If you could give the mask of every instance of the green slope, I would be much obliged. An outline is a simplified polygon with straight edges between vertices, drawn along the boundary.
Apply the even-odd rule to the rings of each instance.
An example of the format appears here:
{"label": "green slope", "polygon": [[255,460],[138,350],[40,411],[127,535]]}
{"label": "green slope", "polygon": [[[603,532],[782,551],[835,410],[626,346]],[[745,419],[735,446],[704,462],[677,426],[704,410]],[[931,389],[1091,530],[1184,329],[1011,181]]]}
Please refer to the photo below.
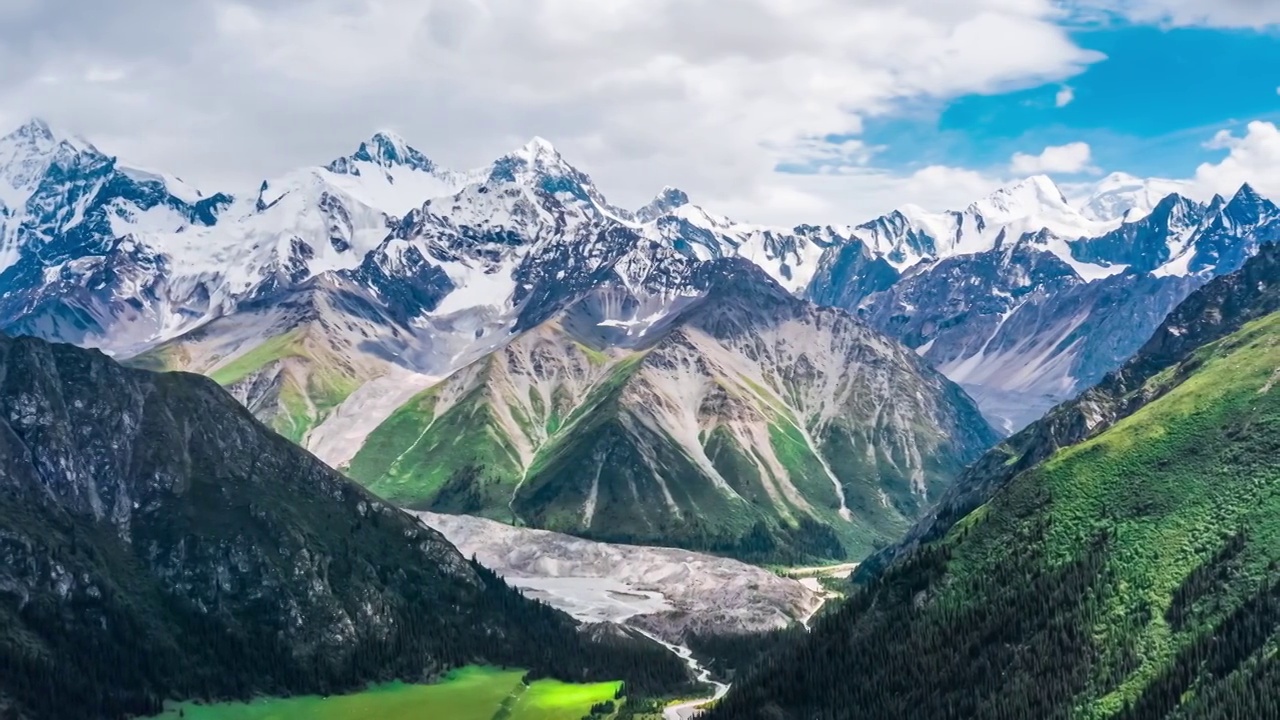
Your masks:
{"label": "green slope", "polygon": [[680,305],[651,335],[633,337],[601,323],[602,313],[617,312],[619,288],[604,288],[444,381],[440,387],[402,408],[373,432],[349,465],[350,475],[397,504],[446,512],[465,512],[613,542],[667,545],[728,554],[758,563],[805,564],[865,557],[900,536],[952,479],[997,439],[970,399],[908,349],[875,333],[842,311],[818,308],[787,293],[752,265],[735,262],[709,265],[706,296]]}
{"label": "green slope", "polygon": [[[193,364],[190,349],[180,340],[162,345],[126,361],[127,366],[154,371],[188,370],[202,373],[246,399],[257,417],[282,435],[299,443],[361,384],[361,374],[321,343],[312,342],[304,329],[296,329],[264,340],[227,363],[208,368]],[[273,382],[255,385],[257,377],[275,372]],[[238,388],[242,384],[253,387]]]}
{"label": "green slope", "polygon": [[492,408],[485,399],[483,386],[477,386],[436,418],[435,411],[439,387],[427,390],[396,411],[373,432],[349,465],[347,474],[381,496],[403,507],[461,513],[473,513],[504,520],[512,519],[507,504],[522,473],[520,458],[510,439],[495,420]]}
{"label": "green slope", "polygon": [[[828,717],[1013,718],[1164,718],[1279,717],[1280,639],[1280,312],[1259,319],[1149,378],[1139,394],[1157,398],[1092,438],[1061,450],[1016,477],[942,536],[894,565],[815,632],[812,641],[778,659],[771,672],[737,690],[713,717]],[[796,653],[805,656],[805,678],[787,668],[797,663]]]}

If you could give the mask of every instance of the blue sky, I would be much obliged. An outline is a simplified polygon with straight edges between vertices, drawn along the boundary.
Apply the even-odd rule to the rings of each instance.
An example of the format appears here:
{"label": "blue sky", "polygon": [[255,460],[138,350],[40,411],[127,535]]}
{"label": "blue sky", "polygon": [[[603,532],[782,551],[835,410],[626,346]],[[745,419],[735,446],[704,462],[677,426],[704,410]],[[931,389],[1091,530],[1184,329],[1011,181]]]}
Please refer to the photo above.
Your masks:
{"label": "blue sky", "polygon": [[[1219,159],[1228,152],[1203,147],[1221,129],[1241,132],[1249,120],[1280,121],[1280,32],[1205,28],[1161,28],[1156,26],[1111,23],[1105,26],[1083,27],[1070,33],[1077,44],[1107,56],[1074,78],[997,95],[970,95],[905,110],[899,116],[870,118],[860,139],[879,148],[875,164],[904,172],[932,164],[984,169],[1004,165],[1015,152],[1037,154],[1046,147],[1084,141],[1091,146],[1094,165],[1106,171],[1121,170],[1140,176],[1188,177],[1199,163]],[[1071,101],[1059,108],[1058,93],[1070,87]]]}

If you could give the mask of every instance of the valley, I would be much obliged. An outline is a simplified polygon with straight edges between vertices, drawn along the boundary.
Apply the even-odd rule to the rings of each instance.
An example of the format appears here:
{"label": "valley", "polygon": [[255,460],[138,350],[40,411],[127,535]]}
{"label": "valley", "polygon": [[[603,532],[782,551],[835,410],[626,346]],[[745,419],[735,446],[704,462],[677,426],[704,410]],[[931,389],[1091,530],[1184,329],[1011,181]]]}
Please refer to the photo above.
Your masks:
{"label": "valley", "polygon": [[1117,191],[1115,177],[1068,194],[1044,174],[1007,182],[961,209],[935,212],[908,205],[858,225],[763,227],[719,216],[670,186],[637,211],[615,205],[550,143],[538,137],[476,170],[448,171],[392,133],[375,133],[349,155],[270,178],[247,190],[204,192],[165,174],[147,173],[34,119],[0,140],[0,510],[0,715],[35,720],[77,717],[242,720],[419,716],[426,708],[465,720],[578,720],[625,687],[629,704],[597,716],[716,720],[1069,717],[1121,720],[1222,720],[1221,707],[1269,712],[1277,669],[1277,379],[1280,375],[1280,208],[1248,184],[1206,201],[1158,183]]}
{"label": "valley", "polygon": [[[754,677],[740,682],[709,718],[801,717],[825,711],[834,718],[893,717],[915,712],[931,718],[997,718],[1035,706],[1043,716],[1138,718],[1272,717],[1277,707],[1275,643],[1280,634],[1277,594],[1280,547],[1275,519],[1280,516],[1280,407],[1272,379],[1280,366],[1280,246],[1266,245],[1238,273],[1215,280],[1187,298],[1122,370],[1007,441],[970,468],[937,509],[901,543],[858,568],[862,589],[816,627],[806,640],[771,660]],[[882,658],[875,666],[859,662],[866,655]]]}

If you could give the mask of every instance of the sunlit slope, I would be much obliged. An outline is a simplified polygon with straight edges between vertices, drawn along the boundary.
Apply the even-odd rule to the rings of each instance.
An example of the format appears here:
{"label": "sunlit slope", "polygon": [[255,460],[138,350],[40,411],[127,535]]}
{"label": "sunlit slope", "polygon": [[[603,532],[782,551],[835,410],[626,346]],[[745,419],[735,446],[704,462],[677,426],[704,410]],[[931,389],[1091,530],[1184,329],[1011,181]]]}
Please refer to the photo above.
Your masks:
{"label": "sunlit slope", "polygon": [[857,558],[900,535],[966,463],[996,440],[968,396],[909,351],[838,310],[822,309],[788,296],[752,268],[729,266],[704,294],[641,326],[609,317],[631,297],[618,287],[601,291],[411,400],[370,434],[347,468],[350,475],[393,502],[416,509],[475,514],[609,541],[683,546],[761,561],[793,561]]}

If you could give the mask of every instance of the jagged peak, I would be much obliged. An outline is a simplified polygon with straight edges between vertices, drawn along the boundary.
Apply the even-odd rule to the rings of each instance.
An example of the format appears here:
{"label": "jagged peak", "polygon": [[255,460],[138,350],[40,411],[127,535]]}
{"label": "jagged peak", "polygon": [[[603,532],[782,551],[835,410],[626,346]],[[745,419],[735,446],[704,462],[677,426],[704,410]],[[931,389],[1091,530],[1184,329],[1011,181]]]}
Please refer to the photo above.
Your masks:
{"label": "jagged peak", "polygon": [[565,160],[558,150],[545,138],[536,136],[523,146],[495,161],[489,175],[489,181],[512,182],[523,176],[527,182],[530,174],[546,190],[557,192],[566,191],[576,195],[594,195],[596,192],[587,176]]}
{"label": "jagged peak", "polygon": [[540,136],[534,136],[521,148],[516,152],[530,159],[549,158],[556,158],[561,157],[559,153],[551,142]]}
{"label": "jagged peak", "polygon": [[33,117],[11,132],[7,137],[19,137],[33,139],[33,140],[40,139],[52,141],[56,138],[49,123],[42,118],[37,117]]}
{"label": "jagged peak", "polygon": [[1277,208],[1271,201],[1261,195],[1248,183],[1244,183],[1228,202],[1223,210],[1224,214],[1231,216],[1233,220],[1247,224],[1254,224],[1277,212]]}
{"label": "jagged peak", "polygon": [[0,145],[23,147],[29,151],[44,153],[51,152],[64,144],[77,152],[98,152],[96,148],[87,140],[75,134],[61,130],[40,117],[31,117],[21,125],[0,139]]}
{"label": "jagged peak", "polygon": [[666,198],[679,198],[682,203],[690,202],[687,195],[683,190],[670,185],[665,185],[657,195],[655,199]]}
{"label": "jagged peak", "polygon": [[1199,203],[1179,193],[1168,193],[1157,203],[1153,209],[1152,214],[1162,214],[1170,212],[1175,208],[1179,206],[1198,206]]}
{"label": "jagged peak", "polygon": [[1269,203],[1270,201],[1257,192],[1255,188],[1249,183],[1245,181],[1231,199],[1230,204],[1238,204],[1242,203],[1255,204]]}
{"label": "jagged peak", "polygon": [[406,167],[426,172],[436,171],[436,165],[424,154],[407,143],[402,136],[391,130],[384,129],[376,132],[368,139],[361,142],[354,154],[332,161],[326,168],[335,173],[359,175],[359,169],[354,165],[361,162],[370,163],[383,168]]}
{"label": "jagged peak", "polygon": [[690,199],[685,192],[668,184],[647,204],[635,213],[636,218],[642,222],[649,222],[663,215],[690,204]]}
{"label": "jagged peak", "polygon": [[1066,205],[1066,200],[1057,184],[1046,174],[1037,174],[1001,187],[989,195],[988,198],[1007,196],[1016,196],[1033,193],[1040,198],[1059,201]]}

